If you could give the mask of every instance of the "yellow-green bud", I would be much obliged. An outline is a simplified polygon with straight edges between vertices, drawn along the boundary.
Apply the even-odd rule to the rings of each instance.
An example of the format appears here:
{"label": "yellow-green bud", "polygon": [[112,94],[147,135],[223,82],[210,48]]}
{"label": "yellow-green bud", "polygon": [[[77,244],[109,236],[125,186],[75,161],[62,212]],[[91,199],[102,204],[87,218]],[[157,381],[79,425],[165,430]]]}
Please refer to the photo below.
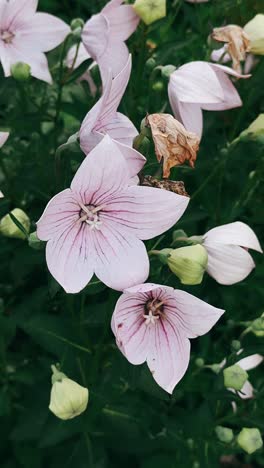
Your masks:
{"label": "yellow-green bud", "polygon": [[179,248],[171,251],[169,256],[167,260],[167,263],[170,269],[180,280],[182,284],[191,285],[196,285],[202,282],[204,273],[208,262],[208,255],[206,249],[201,245],[197,244],[197,245],[188,246]]}
{"label": "yellow-green bud", "polygon": [[264,55],[264,14],[257,14],[254,18],[245,25],[243,29],[248,36],[250,41],[250,52],[257,55]]}
{"label": "yellow-green bud", "polygon": [[148,70],[151,71],[156,67],[156,62],[154,58],[152,57],[151,57],[147,60],[145,65]]}
{"label": "yellow-green bud", "polygon": [[[8,213],[7,215],[2,218],[0,222],[0,232],[3,236],[11,238],[23,239],[23,241],[27,237],[25,233],[18,227],[12,219]],[[30,227],[30,220],[26,213],[22,209],[16,208],[10,212],[17,220],[21,224],[25,231],[25,232],[29,233]]]}
{"label": "yellow-green bud", "polygon": [[231,388],[238,391],[241,390],[248,378],[248,376],[247,372],[238,365],[237,364],[227,368],[223,370],[224,378],[224,384],[226,388]]}
{"label": "yellow-green bud", "polygon": [[176,67],[172,65],[165,65],[167,66],[163,66],[161,72],[162,77],[166,79],[169,79],[171,74],[176,70]]}
{"label": "yellow-green bud", "polygon": [[237,442],[240,447],[246,452],[249,454],[251,454],[262,447],[263,443],[259,429],[255,428],[243,428],[237,437]]}
{"label": "yellow-green bud", "polygon": [[253,321],[251,327],[251,331],[258,337],[263,337],[264,335],[264,312],[261,316]]}
{"label": "yellow-green bud", "polygon": [[38,238],[36,232],[34,232],[30,234],[28,239],[28,243],[31,248],[35,250],[41,250],[45,247],[45,243]]}
{"label": "yellow-green bud", "polygon": [[156,92],[162,92],[164,89],[164,83],[161,81],[156,81],[152,86],[152,90]]}
{"label": "yellow-green bud", "polygon": [[11,74],[12,76],[16,81],[23,82],[27,81],[30,78],[31,74],[31,67],[26,63],[22,62],[18,62],[12,65],[11,66]]}
{"label": "yellow-green bud", "polygon": [[229,428],[221,426],[217,426],[215,429],[215,430],[217,437],[221,442],[226,443],[231,443],[234,437],[233,430]]}
{"label": "yellow-green bud", "polygon": [[234,340],[231,342],[231,346],[232,350],[237,352],[238,351],[241,349],[241,345],[240,341],[236,340]]}
{"label": "yellow-green bud", "polygon": [[195,365],[199,368],[205,367],[204,366],[205,363],[203,358],[197,358],[195,361]]}
{"label": "yellow-green bud", "polygon": [[88,402],[89,396],[88,389],[80,385],[74,381],[70,379],[64,374],[58,371],[55,366],[52,366],[53,375],[52,378],[52,385],[49,408],[52,413],[59,418],[63,420],[71,419],[78,416],[86,410]]}
{"label": "yellow-green bud", "polygon": [[73,31],[79,28],[83,28],[84,24],[85,24],[83,19],[81,18],[76,18],[72,20],[70,26],[72,31]]}
{"label": "yellow-green bud", "polygon": [[249,126],[249,127],[242,132],[238,137],[239,139],[244,138],[248,138],[252,139],[257,140],[263,139],[264,135],[264,114],[260,114]]}
{"label": "yellow-green bud", "polygon": [[144,23],[148,25],[166,16],[166,0],[136,0],[136,1],[133,6],[134,9],[137,14],[142,20]]}

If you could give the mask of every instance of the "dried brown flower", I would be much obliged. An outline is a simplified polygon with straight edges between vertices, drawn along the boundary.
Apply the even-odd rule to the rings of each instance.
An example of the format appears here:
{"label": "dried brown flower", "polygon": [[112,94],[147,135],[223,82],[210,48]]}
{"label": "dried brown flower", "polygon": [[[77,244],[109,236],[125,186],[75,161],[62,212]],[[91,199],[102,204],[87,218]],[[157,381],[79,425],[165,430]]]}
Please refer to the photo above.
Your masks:
{"label": "dried brown flower", "polygon": [[141,183],[143,186],[147,186],[151,187],[158,188],[165,190],[170,191],[179,195],[181,195],[189,197],[188,193],[186,192],[184,182],[182,181],[174,181],[166,179],[164,179],[160,180],[152,176],[145,176]]}
{"label": "dried brown flower", "polygon": [[171,168],[182,164],[186,161],[189,161],[190,166],[193,167],[195,162],[200,140],[198,136],[194,133],[188,132],[183,125],[179,122],[170,114],[153,114],[146,117],[147,125],[149,125],[151,129],[154,142],[156,155],[159,162],[163,159],[163,178],[169,178]]}
{"label": "dried brown flower", "polygon": [[241,73],[241,67],[240,62],[246,60],[246,54],[250,49],[250,41],[248,36],[245,32],[240,26],[234,25],[229,25],[222,27],[213,29],[212,38],[218,42],[222,42],[227,44],[227,51],[232,59],[233,64],[233,68],[236,72]]}

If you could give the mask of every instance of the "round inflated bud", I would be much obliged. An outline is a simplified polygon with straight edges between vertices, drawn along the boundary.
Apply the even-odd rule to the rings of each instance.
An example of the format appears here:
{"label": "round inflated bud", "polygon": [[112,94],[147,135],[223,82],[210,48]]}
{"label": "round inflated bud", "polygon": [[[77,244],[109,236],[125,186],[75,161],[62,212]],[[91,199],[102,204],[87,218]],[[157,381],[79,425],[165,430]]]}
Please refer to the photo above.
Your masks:
{"label": "round inflated bud", "polygon": [[31,74],[31,67],[26,63],[22,62],[18,62],[14,64],[12,64],[10,70],[11,70],[11,74],[14,79],[19,82],[24,82],[28,80],[30,78]]}
{"label": "round inflated bud", "polygon": [[239,366],[239,365],[235,364],[235,365],[228,367],[223,371],[224,377],[224,384],[226,388],[230,388],[238,391],[242,389],[244,385],[248,378],[248,375],[246,371]]}
{"label": "round inflated bud", "polygon": [[262,447],[263,443],[260,431],[256,428],[243,428],[237,437],[237,442],[238,444],[246,453],[251,454]]}

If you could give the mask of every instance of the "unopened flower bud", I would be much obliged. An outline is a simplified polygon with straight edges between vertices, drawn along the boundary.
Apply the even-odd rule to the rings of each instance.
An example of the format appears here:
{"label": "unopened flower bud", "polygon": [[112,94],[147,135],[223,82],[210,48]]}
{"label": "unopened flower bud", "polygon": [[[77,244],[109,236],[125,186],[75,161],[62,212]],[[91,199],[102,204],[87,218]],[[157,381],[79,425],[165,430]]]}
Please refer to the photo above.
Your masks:
{"label": "unopened flower bud", "polygon": [[85,411],[87,407],[89,395],[88,389],[78,384],[74,381],[70,379],[63,373],[58,371],[56,367],[52,366],[53,375],[52,376],[52,385],[49,408],[52,413],[59,418],[63,420],[71,419],[79,415]]}
{"label": "unopened flower bud", "polygon": [[249,127],[242,132],[239,136],[238,139],[240,140],[245,138],[248,139],[257,140],[263,142],[264,142],[264,114],[260,114],[249,126]]}
{"label": "unopened flower bud", "polygon": [[156,66],[156,62],[154,58],[153,57],[149,58],[146,62],[145,67],[150,71],[152,71]]}
{"label": "unopened flower bud", "polygon": [[264,335],[264,312],[260,317],[254,320],[251,325],[251,331],[258,337],[263,337]]}
{"label": "unopened flower bud", "polygon": [[141,135],[150,139],[151,139],[152,136],[150,126],[149,126],[147,118],[145,118],[141,121],[140,130]]}
{"label": "unopened flower bud", "polygon": [[28,238],[28,243],[31,248],[35,250],[41,250],[45,247],[45,243],[38,238],[36,232],[34,232],[30,234]]}
{"label": "unopened flower bud", "polygon": [[166,0],[155,0],[155,2],[148,0],[136,0],[136,1],[133,6],[134,9],[137,14],[142,20],[144,23],[148,25],[166,16]]}
{"label": "unopened flower bud", "polygon": [[11,74],[14,79],[19,82],[24,82],[28,80],[30,78],[31,74],[31,67],[26,63],[22,62],[18,62],[12,65],[11,66]]}
{"label": "unopened flower bud", "polygon": [[3,217],[0,222],[0,232],[3,236],[11,238],[23,239],[23,240],[27,238],[26,232],[28,235],[30,228],[30,220],[26,213],[22,209],[16,208],[10,212],[16,219],[19,223],[22,226],[23,230],[18,227],[13,220],[9,214]]}
{"label": "unopened flower bud", "polygon": [[84,20],[81,18],[74,18],[71,22],[70,26],[72,31],[73,31],[79,28],[83,28],[84,24]]}
{"label": "unopened flower bud", "polygon": [[241,390],[248,378],[248,376],[247,372],[238,365],[237,364],[227,368],[223,370],[224,378],[224,384],[226,388],[231,388],[238,391]]}
{"label": "unopened flower bud", "polygon": [[202,358],[198,358],[195,360],[195,364],[198,368],[202,368],[203,367],[205,363],[204,364],[204,359]]}
{"label": "unopened flower bud", "polygon": [[164,89],[164,83],[161,81],[156,81],[152,86],[152,90],[156,92],[162,92]]}
{"label": "unopened flower bud", "polygon": [[240,447],[246,452],[249,454],[251,454],[262,447],[263,443],[259,429],[255,428],[243,428],[237,437],[237,442]]}
{"label": "unopened flower bud", "polygon": [[164,79],[169,79],[171,74],[176,70],[176,67],[172,65],[165,65],[167,66],[163,66],[161,72],[162,77],[166,78]]}
{"label": "unopened flower bud", "polygon": [[167,263],[170,269],[180,280],[182,284],[191,285],[196,285],[202,282],[204,273],[208,262],[208,255],[206,250],[202,245],[197,244],[197,245],[188,246],[179,248],[171,251],[168,258]]}
{"label": "unopened flower bud", "polygon": [[217,437],[221,442],[226,443],[231,443],[234,437],[234,435],[232,429],[225,427],[221,426],[217,426],[215,429],[215,430]]}
{"label": "unopened flower bud", "polygon": [[260,55],[264,55],[264,14],[257,14],[255,17],[244,26],[244,30],[248,36],[249,38],[250,44],[249,46],[250,50],[253,54]]}
{"label": "unopened flower bud", "polygon": [[232,350],[237,351],[239,351],[241,349],[241,345],[240,341],[236,340],[233,340],[231,344]]}

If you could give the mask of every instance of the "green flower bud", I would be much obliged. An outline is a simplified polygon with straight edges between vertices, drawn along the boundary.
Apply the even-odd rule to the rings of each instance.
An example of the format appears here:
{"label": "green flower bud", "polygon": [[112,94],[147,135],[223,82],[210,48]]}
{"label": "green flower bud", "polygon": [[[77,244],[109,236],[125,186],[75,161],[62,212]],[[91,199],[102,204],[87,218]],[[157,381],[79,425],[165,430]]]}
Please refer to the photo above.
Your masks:
{"label": "green flower bud", "polygon": [[19,82],[24,82],[28,80],[30,78],[31,74],[31,67],[26,63],[22,62],[18,62],[12,65],[11,66],[11,74],[14,79]]}
{"label": "green flower bud", "polygon": [[251,331],[258,337],[263,337],[264,335],[264,312],[260,317],[254,320],[251,325]]}
{"label": "green flower bud", "polygon": [[133,6],[134,9],[138,16],[142,19],[144,23],[148,25],[166,16],[166,0],[136,0],[136,1]]}
{"label": "green flower bud", "polygon": [[162,77],[166,79],[169,79],[171,74],[176,70],[176,67],[172,65],[165,65],[167,66],[163,66],[161,72]]}
{"label": "green flower bud", "polygon": [[244,26],[244,32],[248,35],[250,42],[250,52],[257,55],[264,55],[264,14],[257,14],[255,17]]}
{"label": "green flower bud", "polygon": [[241,349],[241,345],[240,341],[236,340],[233,340],[231,344],[231,346],[232,350],[237,351],[239,351]]}
{"label": "green flower bud", "polygon": [[167,261],[168,265],[170,269],[180,280],[182,284],[191,285],[196,285],[202,282],[204,273],[208,262],[208,255],[206,249],[201,245],[197,244],[197,245],[188,246],[179,248],[171,251]]}
{"label": "green flower bud", "polygon": [[76,30],[76,29],[80,28],[82,29],[84,25],[85,24],[83,19],[81,18],[76,18],[72,20],[70,26],[72,31]]}
{"label": "green flower bud", "polygon": [[248,128],[241,133],[238,138],[240,139],[247,138],[251,138],[251,139],[263,141],[264,137],[264,113],[262,114],[261,114],[250,124]]}
{"label": "green flower bud", "polygon": [[17,220],[20,224],[25,232],[22,231],[15,223],[12,219],[10,215],[8,214],[1,219],[0,224],[0,233],[5,237],[21,239],[26,239],[26,233],[29,233],[30,227],[30,220],[26,213],[22,209],[16,208],[10,212]]}
{"label": "green flower bud", "polygon": [[142,119],[140,127],[140,131],[141,135],[150,139],[152,138],[152,135],[150,127],[148,124],[148,122],[147,118],[143,118],[145,119]]}
{"label": "green flower bud", "polygon": [[240,447],[246,452],[249,454],[251,454],[262,447],[263,443],[259,429],[255,428],[243,428],[237,437],[237,442]]}
{"label": "green flower bud", "polygon": [[190,438],[187,439],[187,444],[190,450],[192,450],[194,447],[194,440]]}
{"label": "green flower bud", "polygon": [[31,248],[35,250],[41,250],[45,247],[45,243],[38,238],[36,232],[34,232],[30,234],[28,239],[28,243]]}
{"label": "green flower bud", "polygon": [[221,426],[217,426],[215,429],[215,430],[217,437],[221,442],[226,443],[231,443],[234,437],[233,430],[229,428]]}
{"label": "green flower bud", "polygon": [[151,71],[156,67],[156,63],[155,59],[151,57],[152,58],[150,58],[147,60],[145,65],[148,70]]}
{"label": "green flower bud", "polygon": [[156,92],[162,92],[164,89],[164,83],[161,81],[156,81],[152,86],[152,90]]}
{"label": "green flower bud", "polygon": [[227,368],[223,370],[224,378],[224,384],[226,388],[231,388],[238,391],[241,390],[248,378],[248,376],[247,372],[238,365],[237,364]]}
{"label": "green flower bud", "polygon": [[52,366],[53,375],[52,378],[52,385],[49,408],[52,413],[59,418],[63,420],[71,419],[79,415],[85,411],[87,407],[89,395],[88,389],[78,384],[74,381],[70,379],[63,373],[58,371],[56,367]]}
{"label": "green flower bud", "polygon": [[195,364],[198,368],[202,368],[203,367],[205,363],[204,364],[204,359],[200,358],[198,358],[195,360]]}

